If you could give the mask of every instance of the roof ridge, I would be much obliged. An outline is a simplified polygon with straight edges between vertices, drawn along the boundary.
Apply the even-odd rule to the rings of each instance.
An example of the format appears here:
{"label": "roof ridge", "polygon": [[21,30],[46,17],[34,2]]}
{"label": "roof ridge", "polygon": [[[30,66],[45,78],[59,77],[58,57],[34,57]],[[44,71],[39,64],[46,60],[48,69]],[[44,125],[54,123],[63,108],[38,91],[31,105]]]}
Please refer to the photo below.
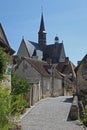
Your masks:
{"label": "roof ridge", "polygon": [[[41,67],[41,66],[44,66],[46,64],[46,62],[42,62],[31,58],[27,58],[25,57],[24,59],[32,65],[42,75],[46,76],[46,77],[50,77],[50,75],[47,72],[44,67]],[[45,74],[42,71],[45,70]],[[39,66],[42,68],[39,68]],[[38,62],[39,64],[37,64]],[[33,62],[34,61],[34,62]],[[42,63],[42,64],[41,64]],[[38,65],[39,65],[39,66]],[[43,68],[44,68],[44,69]],[[46,73],[47,73],[47,74]]]}
{"label": "roof ridge", "polygon": [[29,59],[33,61],[45,63],[47,63],[48,66],[48,63],[47,62],[42,60],[43,61],[39,60],[29,57],[24,57],[25,59]]}

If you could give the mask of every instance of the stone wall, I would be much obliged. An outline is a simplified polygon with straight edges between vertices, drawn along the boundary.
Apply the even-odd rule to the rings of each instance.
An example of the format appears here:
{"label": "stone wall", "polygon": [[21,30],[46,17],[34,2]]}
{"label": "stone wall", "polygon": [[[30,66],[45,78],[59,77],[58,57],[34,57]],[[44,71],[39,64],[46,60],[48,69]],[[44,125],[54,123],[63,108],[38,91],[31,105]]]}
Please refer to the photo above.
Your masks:
{"label": "stone wall", "polygon": [[30,105],[33,105],[37,102],[42,98],[44,98],[52,96],[52,92],[54,96],[58,96],[63,95],[62,86],[62,79],[55,79],[54,77],[54,81],[52,81],[52,77],[51,76],[47,77],[46,77],[42,75],[30,64],[25,60],[23,60],[20,65],[16,70],[15,72],[20,78],[24,77],[27,78],[30,84],[30,100],[29,98]]}
{"label": "stone wall", "polygon": [[31,95],[30,99],[31,101],[30,100],[31,104],[32,105],[33,105],[37,102],[42,98],[42,89],[40,85],[40,83],[36,83],[38,84],[30,84],[30,90],[31,94],[30,97]]}
{"label": "stone wall", "polygon": [[42,81],[43,79],[43,98],[50,97],[51,95],[51,78],[47,78],[43,77]]}
{"label": "stone wall", "polygon": [[11,72],[12,68],[11,65],[8,65],[6,69],[6,71],[4,75],[4,79],[2,81],[1,85],[8,88],[10,91],[11,89]]}
{"label": "stone wall", "polygon": [[39,72],[38,71],[37,72],[35,68],[34,70],[34,67],[27,62],[28,61],[23,60],[19,67],[16,69],[15,73],[20,77],[24,77],[28,79],[29,83],[37,83],[41,80],[41,76]]}
{"label": "stone wall", "polygon": [[79,111],[78,98],[79,97],[75,96],[74,95],[73,100],[70,111],[70,118],[73,120],[77,120],[79,116]]}
{"label": "stone wall", "polygon": [[87,87],[87,62],[83,61],[79,68],[77,72],[77,88],[78,94],[80,91],[81,90],[85,90]]}
{"label": "stone wall", "polygon": [[63,95],[62,83],[62,79],[54,79],[54,96],[59,96]]}

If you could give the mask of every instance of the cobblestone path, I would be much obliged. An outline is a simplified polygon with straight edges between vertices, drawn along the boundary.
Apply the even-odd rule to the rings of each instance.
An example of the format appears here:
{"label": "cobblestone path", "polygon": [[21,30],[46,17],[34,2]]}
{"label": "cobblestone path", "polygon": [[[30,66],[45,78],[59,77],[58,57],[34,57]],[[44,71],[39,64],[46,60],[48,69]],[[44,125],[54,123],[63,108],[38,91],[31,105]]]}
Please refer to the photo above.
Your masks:
{"label": "cobblestone path", "polygon": [[22,129],[25,130],[83,130],[82,126],[77,123],[79,122],[75,121],[70,121],[68,118],[69,113],[71,104],[71,97],[67,97],[61,96],[62,97],[50,98],[44,99],[40,101],[31,109],[30,110],[22,119],[21,123],[22,125]]}

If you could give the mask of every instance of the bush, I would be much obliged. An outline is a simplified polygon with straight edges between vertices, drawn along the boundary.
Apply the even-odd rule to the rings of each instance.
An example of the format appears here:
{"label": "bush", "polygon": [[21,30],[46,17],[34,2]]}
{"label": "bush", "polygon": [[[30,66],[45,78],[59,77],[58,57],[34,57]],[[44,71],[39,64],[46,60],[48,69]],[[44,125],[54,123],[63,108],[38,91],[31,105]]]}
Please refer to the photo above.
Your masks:
{"label": "bush", "polygon": [[30,88],[29,83],[26,78],[19,78],[14,72],[13,70],[12,73],[12,77],[11,82],[12,86],[11,93],[15,95],[19,94],[23,94],[29,92]]}
{"label": "bush", "polygon": [[11,82],[12,86],[11,93],[11,99],[12,97],[11,102],[11,106],[12,112],[10,112],[14,115],[17,114],[15,115],[19,114],[19,115],[23,113],[25,110],[25,108],[29,106],[29,100],[25,99],[24,100],[25,95],[29,93],[30,89],[29,83],[28,82],[26,78],[19,78],[14,72],[13,70],[12,72],[12,77]]}
{"label": "bush", "polygon": [[84,109],[83,116],[82,122],[85,123],[83,124],[87,126],[87,113]]}
{"label": "bush", "polygon": [[0,86],[0,130],[8,130],[9,122],[10,124],[9,120],[10,112],[10,101],[9,90],[6,88],[2,88],[4,87]]}
{"label": "bush", "polygon": [[0,47],[0,80],[4,79],[3,78],[3,76],[5,72],[7,61],[7,56],[4,52],[3,54],[4,50]]}
{"label": "bush", "polygon": [[28,107],[28,102],[24,99],[22,98],[24,97],[20,94],[16,95],[12,95],[11,106],[11,114],[14,115],[19,115],[23,113],[24,113],[26,107]]}
{"label": "bush", "polygon": [[83,115],[82,120],[83,123],[85,123],[83,124],[87,126],[87,99],[83,101],[84,107]]}

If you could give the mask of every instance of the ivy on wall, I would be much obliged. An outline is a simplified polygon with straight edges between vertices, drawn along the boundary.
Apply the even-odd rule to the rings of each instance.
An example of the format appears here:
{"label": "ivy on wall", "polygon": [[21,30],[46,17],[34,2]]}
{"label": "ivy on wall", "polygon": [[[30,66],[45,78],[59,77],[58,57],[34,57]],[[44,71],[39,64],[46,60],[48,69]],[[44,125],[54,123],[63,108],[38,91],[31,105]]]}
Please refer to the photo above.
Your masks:
{"label": "ivy on wall", "polygon": [[6,54],[3,48],[0,47],[0,82],[4,77],[4,75],[6,70],[6,66],[9,62],[10,61],[9,54]]}

